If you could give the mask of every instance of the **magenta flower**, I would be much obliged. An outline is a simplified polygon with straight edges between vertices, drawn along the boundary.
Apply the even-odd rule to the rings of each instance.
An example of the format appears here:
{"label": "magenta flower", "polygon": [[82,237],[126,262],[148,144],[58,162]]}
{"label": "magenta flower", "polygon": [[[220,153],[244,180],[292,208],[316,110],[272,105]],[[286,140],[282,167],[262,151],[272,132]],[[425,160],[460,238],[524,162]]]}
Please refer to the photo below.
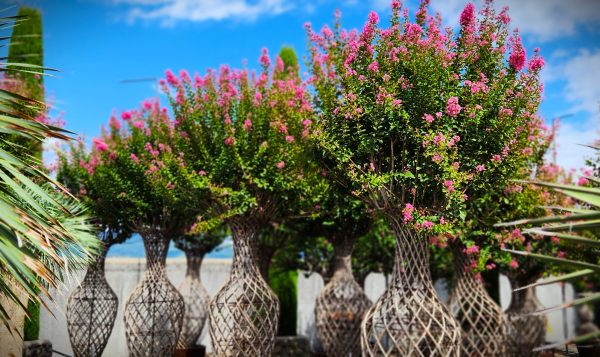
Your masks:
{"label": "magenta flower", "polygon": [[108,145],[100,138],[94,138],[93,141],[94,147],[99,151],[103,152],[107,150],[108,149]]}
{"label": "magenta flower", "polygon": [[227,137],[224,141],[225,145],[230,146],[232,146],[233,145],[235,140],[234,139],[233,137]]}
{"label": "magenta flower", "polygon": [[454,190],[454,185],[453,187],[454,182],[451,180],[446,180],[444,181],[444,185],[448,190],[449,192],[453,192]]}
{"label": "magenta flower", "polygon": [[370,70],[372,72],[377,72],[379,70],[379,66],[377,61],[373,61],[370,65],[369,63],[368,70]]}
{"label": "magenta flower", "polygon": [[519,35],[515,34],[511,39],[511,43],[512,51],[509,57],[509,63],[512,68],[516,71],[520,71],[524,67],[526,60],[526,53],[524,48],[522,45],[521,39]]}
{"label": "magenta flower", "polygon": [[294,141],[294,137],[291,135],[287,135],[285,138],[285,139],[288,143],[292,143]]}
{"label": "magenta flower", "polygon": [[463,10],[460,16],[460,21],[461,27],[466,28],[470,27],[473,23],[475,18],[475,8],[473,3],[468,3]]}
{"label": "magenta flower", "polygon": [[286,165],[284,161],[281,161],[277,163],[276,166],[278,169],[282,169],[285,168]]}
{"label": "magenta flower", "polygon": [[518,262],[514,259],[513,258],[509,264],[510,268],[515,269],[517,269],[519,266]]}
{"label": "magenta flower", "polygon": [[458,102],[458,98],[456,97],[450,97],[447,102],[446,111],[446,112],[449,116],[454,117],[460,113],[462,108],[459,104]]}
{"label": "magenta flower", "polygon": [[142,129],[144,126],[144,122],[142,121],[135,121],[133,124],[134,127],[140,129]]}
{"label": "magenta flower", "polygon": [[262,53],[259,59],[259,62],[262,66],[267,67],[270,65],[270,59],[268,55],[268,51],[266,48],[262,48]]}
{"label": "magenta flower", "polygon": [[140,160],[139,159],[135,153],[131,153],[130,156],[131,160],[135,163],[138,164]]}
{"label": "magenta flower", "polygon": [[119,130],[121,128],[121,124],[120,123],[115,116],[111,116],[109,122],[109,127],[115,130]]}
{"label": "magenta flower", "polygon": [[243,126],[244,130],[249,131],[252,127],[252,121],[249,119],[245,119],[244,124]]}
{"label": "magenta flower", "polygon": [[476,171],[479,172],[481,172],[485,170],[485,166],[483,165],[477,165],[476,167]]}
{"label": "magenta flower", "polygon": [[463,251],[467,254],[475,254],[479,253],[480,249],[479,246],[475,245],[468,247]]}
{"label": "magenta flower", "polygon": [[422,225],[423,227],[428,229],[432,229],[434,225],[434,223],[430,221],[424,221]]}
{"label": "magenta flower", "polygon": [[121,118],[124,120],[128,120],[132,118],[132,115],[130,111],[126,111],[121,113]]}
{"label": "magenta flower", "polygon": [[423,118],[426,122],[431,123],[434,121],[434,117],[433,116],[429,114],[425,114],[423,117]]}

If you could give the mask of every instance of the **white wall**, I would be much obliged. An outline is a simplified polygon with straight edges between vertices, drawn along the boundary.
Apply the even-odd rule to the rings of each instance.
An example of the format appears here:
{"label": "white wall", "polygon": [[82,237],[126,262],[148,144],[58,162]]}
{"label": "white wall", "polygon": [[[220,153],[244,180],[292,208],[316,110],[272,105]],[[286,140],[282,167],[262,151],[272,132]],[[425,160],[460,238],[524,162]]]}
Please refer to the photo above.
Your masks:
{"label": "white wall", "polygon": [[[145,269],[145,260],[132,258],[108,258],[106,264],[107,280],[119,298],[119,310],[113,331],[103,355],[104,357],[127,356],[127,349],[125,337],[122,311],[124,302],[141,278]],[[299,334],[308,336],[314,349],[319,346],[314,329],[314,306],[316,297],[323,286],[323,279],[317,274],[308,275],[300,272],[298,280],[298,311],[297,330]],[[68,354],[72,354],[66,326],[64,311],[68,294],[80,280],[82,276],[72,283],[68,288],[55,294],[55,304],[50,305],[55,316],[42,309],[40,338],[52,341],[55,350]],[[210,295],[214,295],[224,283],[229,275],[231,260],[206,259],[201,270],[201,278]],[[562,303],[561,287],[557,284],[537,288],[538,298],[544,306],[552,306]],[[547,332],[547,341],[558,341],[563,339],[563,327],[562,310],[548,314],[549,324]],[[372,301],[376,300],[385,290],[385,277],[381,274],[370,274],[365,281],[366,293]],[[175,286],[179,286],[185,274],[185,258],[174,258],[167,261],[167,274]],[[501,305],[505,309],[510,301],[510,291],[508,279],[501,277]],[[570,308],[567,312],[568,330],[569,336],[573,336],[574,311]],[[447,299],[447,293],[442,282],[434,284],[443,302]],[[566,285],[566,300],[572,299],[574,294],[572,286]],[[201,343],[210,347],[209,337],[205,330]]]}

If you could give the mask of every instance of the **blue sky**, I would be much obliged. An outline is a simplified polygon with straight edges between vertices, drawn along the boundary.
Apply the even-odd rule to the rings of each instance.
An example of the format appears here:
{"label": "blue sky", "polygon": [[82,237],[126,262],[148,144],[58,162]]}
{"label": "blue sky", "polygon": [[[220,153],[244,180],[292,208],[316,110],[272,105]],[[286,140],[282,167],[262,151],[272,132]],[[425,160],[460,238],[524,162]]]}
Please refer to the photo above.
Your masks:
{"label": "blue sky", "polygon": [[[324,24],[331,24],[334,9],[341,8],[345,28],[361,27],[371,9],[378,11],[383,20],[389,12],[387,0],[347,0],[341,1],[311,0],[30,0],[21,3],[42,8],[44,25],[45,65],[62,70],[56,78],[48,78],[46,84],[48,97],[65,117],[68,129],[90,138],[98,134],[101,123],[107,122],[111,112],[133,108],[146,98],[158,95],[153,81],[121,84],[122,80],[138,78],[160,78],[167,68],[177,71],[183,68],[202,73],[223,63],[239,67],[246,58],[250,67],[255,67],[262,47],[267,47],[273,55],[285,44],[293,46],[301,56],[306,52],[306,40],[303,24],[309,20],[317,30]],[[519,28],[530,55],[534,47],[540,47],[547,63],[543,76],[546,86],[545,99],[540,112],[549,121],[556,116],[574,114],[564,119],[559,135],[559,163],[567,167],[580,167],[588,151],[576,144],[586,144],[599,137],[600,123],[600,0],[497,0],[496,7],[510,5],[514,26]],[[433,9],[441,12],[446,24],[457,24],[459,13],[467,2],[463,0],[432,0]],[[417,6],[417,0],[405,1],[413,14]],[[482,1],[478,0],[475,5],[480,9]]]}

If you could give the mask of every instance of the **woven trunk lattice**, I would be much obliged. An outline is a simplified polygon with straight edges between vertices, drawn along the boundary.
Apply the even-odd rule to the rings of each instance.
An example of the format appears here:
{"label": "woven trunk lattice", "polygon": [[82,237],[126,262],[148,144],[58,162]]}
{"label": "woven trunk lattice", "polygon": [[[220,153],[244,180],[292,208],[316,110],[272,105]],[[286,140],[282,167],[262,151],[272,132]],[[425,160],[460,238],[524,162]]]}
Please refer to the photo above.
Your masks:
{"label": "woven trunk lattice", "polygon": [[351,255],[353,243],[351,239],[339,240],[334,240],[334,273],[332,278],[323,289],[317,298],[315,308],[316,328],[325,350],[328,356],[337,357],[357,357],[361,355],[360,336],[360,325],[365,314],[371,303],[362,289],[353,277],[351,263]]}
{"label": "woven trunk lattice", "polygon": [[480,278],[476,276],[472,269],[473,260],[465,253],[463,244],[456,242],[452,246],[457,276],[455,285],[451,293],[449,301],[450,309],[461,327],[461,355],[470,357],[507,356],[507,339],[508,327],[506,319],[501,309],[486,291]]}
{"label": "woven trunk lattice", "polygon": [[252,245],[256,236],[257,226],[243,221],[239,220],[230,223],[234,244],[234,255],[231,273],[229,278],[225,285],[211,301],[209,315],[209,331],[214,351],[217,356],[235,356],[260,357],[270,356],[274,345],[278,325],[279,307],[279,302],[275,294],[260,275]]}
{"label": "woven trunk lattice", "polygon": [[545,341],[545,335],[547,323],[547,317],[544,315],[531,315],[531,313],[542,308],[542,306],[535,294],[534,288],[528,288],[523,290],[515,291],[513,290],[531,283],[538,279],[527,277],[514,277],[509,274],[509,277],[513,291],[511,295],[511,301],[509,306],[505,313],[509,322],[509,341],[508,345],[509,349],[509,355],[512,357],[521,357],[540,356],[540,353],[531,351],[535,348],[543,345]]}
{"label": "woven trunk lattice", "polygon": [[179,288],[179,290],[183,297],[185,302],[185,312],[182,330],[179,339],[179,348],[184,348],[194,346],[201,335],[208,315],[208,306],[210,302],[210,297],[207,292],[200,279],[200,269],[204,254],[198,252],[193,249],[185,249],[187,265],[187,269],[185,278]]}
{"label": "woven trunk lattice", "polygon": [[165,268],[169,240],[153,232],[141,232],[146,253],[147,267],[144,277],[131,294],[126,302],[124,314],[125,329],[130,356],[173,356],[182,326],[185,307],[183,298],[167,278]]}
{"label": "woven trunk lattice", "polygon": [[90,357],[101,356],[103,352],[113,328],[118,308],[118,300],[117,296],[106,281],[104,267],[108,246],[106,245],[94,262],[89,266],[85,276],[80,285],[70,295],[67,304],[66,316],[67,320],[67,327],[72,348],[75,356]]}
{"label": "woven trunk lattice", "polygon": [[460,329],[459,325],[439,299],[433,286],[429,269],[429,250],[424,236],[405,226],[394,217],[390,217],[390,223],[396,237],[396,253],[394,270],[390,284],[384,293],[366,314],[361,327],[361,340],[363,356],[417,356],[424,357],[443,356],[459,356]]}

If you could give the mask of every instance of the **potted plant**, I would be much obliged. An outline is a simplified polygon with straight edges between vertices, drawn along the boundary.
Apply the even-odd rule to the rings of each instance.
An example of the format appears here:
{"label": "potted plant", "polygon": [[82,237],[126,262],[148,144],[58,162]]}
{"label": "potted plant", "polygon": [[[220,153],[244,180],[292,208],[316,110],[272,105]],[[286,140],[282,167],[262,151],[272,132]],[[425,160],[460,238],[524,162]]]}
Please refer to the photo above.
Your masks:
{"label": "potted plant", "polygon": [[146,274],[126,301],[124,315],[128,347],[132,355],[173,355],[182,326],[184,311],[184,301],[181,295],[169,281],[165,271],[167,249],[170,241],[186,233],[204,211],[209,197],[205,176],[198,175],[181,154],[185,144],[176,133],[174,122],[156,100],[144,101],[141,109],[123,112],[120,120],[112,116],[109,125],[109,129],[103,131],[100,137],[93,139],[93,149],[79,163],[93,178],[95,184],[87,194],[92,201],[98,201],[108,210],[107,215],[119,217],[121,225],[140,234],[143,239],[147,263]]}
{"label": "potted plant", "polygon": [[[532,155],[537,145],[541,122],[536,113],[540,98],[539,68],[543,62],[536,54],[528,63],[517,33],[509,37],[507,11],[497,14],[488,3],[479,17],[471,10],[462,13],[460,32],[456,35],[440,30],[440,18],[427,15],[428,1],[422,1],[413,22],[398,1],[393,1],[391,21],[389,28],[378,28],[378,15],[373,11],[361,32],[343,30],[337,21],[333,30],[325,26],[319,35],[309,28],[311,81],[315,87],[318,112],[317,131],[321,147],[335,164],[332,173],[351,180],[355,195],[362,198],[370,209],[377,210],[387,217],[397,239],[396,263],[392,280],[387,290],[367,314],[362,325],[362,346],[364,356],[383,354],[452,356],[459,352],[460,327],[436,295],[430,276],[428,243],[457,235],[456,224],[465,218],[468,198],[478,196],[492,184],[504,182]],[[468,237],[456,236],[469,245]]]}
{"label": "potted plant", "polygon": [[215,353],[224,355],[265,356],[271,353],[277,329],[279,308],[277,298],[261,276],[257,266],[255,243],[260,230],[273,222],[282,222],[297,205],[312,187],[310,182],[311,172],[307,167],[306,149],[304,143],[311,134],[311,105],[305,88],[296,77],[279,76],[285,70],[283,62],[279,57],[273,67],[265,48],[260,58],[261,72],[250,74],[249,69],[233,70],[223,65],[218,73],[211,70],[203,77],[196,75],[193,79],[184,71],[178,79],[169,71],[163,85],[169,95],[177,123],[176,128],[185,139],[187,149],[183,151],[185,159],[195,171],[204,175],[215,194],[212,209],[223,217],[232,233],[234,248],[234,257],[230,278],[211,303],[209,332]]}

